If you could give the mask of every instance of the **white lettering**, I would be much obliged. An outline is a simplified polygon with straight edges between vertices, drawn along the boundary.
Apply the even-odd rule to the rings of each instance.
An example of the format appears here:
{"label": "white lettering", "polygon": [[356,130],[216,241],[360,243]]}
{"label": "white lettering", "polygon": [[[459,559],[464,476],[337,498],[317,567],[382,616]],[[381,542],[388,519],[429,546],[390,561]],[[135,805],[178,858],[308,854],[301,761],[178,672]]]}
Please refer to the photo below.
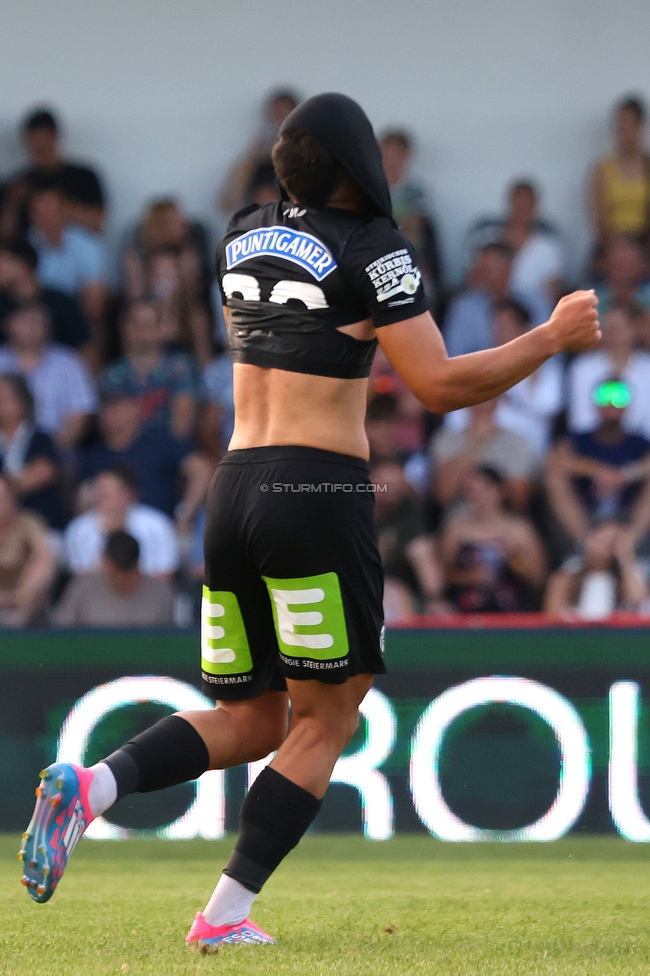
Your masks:
{"label": "white lettering", "polygon": [[[413,735],[410,770],[411,791],[416,812],[429,831],[443,841],[549,841],[563,836],[573,825],[582,811],[589,787],[591,770],[590,751],[586,729],[578,713],[568,700],[552,689],[538,682],[519,677],[492,676],[475,679],[449,689],[431,703],[420,718]],[[561,774],[556,798],[547,813],[533,824],[516,830],[501,831],[483,830],[463,822],[451,811],[442,794],[439,775],[439,764],[444,735],[453,721],[469,709],[492,702],[502,702],[527,708],[540,716],[552,729],[556,736],[561,754]]]}
{"label": "white lettering", "polygon": [[308,262],[312,251],[314,248],[314,244],[304,239],[300,239],[299,246],[295,256],[303,261]]}
{"label": "white lettering", "polygon": [[377,769],[390,754],[395,743],[397,723],[394,710],[389,700],[379,690],[372,688],[366,695],[360,706],[360,712],[366,722],[366,739],[364,745],[353,755],[341,757],[336,763],[331,779],[331,783],[344,783],[357,789],[360,794],[365,836],[372,840],[385,840],[393,835],[393,806],[391,790],[387,778]]}
{"label": "white lettering", "polygon": [[615,827],[622,836],[631,841],[650,843],[650,821],[644,813],[638,794],[638,767],[637,750],[639,703],[639,685],[630,681],[619,681],[611,685],[609,699],[610,722],[609,797],[609,806]]}
{"label": "white lettering", "polygon": [[328,633],[316,634],[299,634],[294,631],[297,626],[317,626],[323,622],[323,616],[319,611],[295,612],[290,610],[288,606],[293,605],[318,604],[325,599],[325,591],[319,587],[302,590],[289,590],[271,589],[271,594],[276,606],[280,638],[286,645],[304,647],[310,649],[324,649],[330,647],[334,644],[334,637]]}
{"label": "white lettering", "polygon": [[317,260],[323,252],[322,248],[314,245],[313,251],[307,259],[308,264],[313,267],[316,263]]}
{"label": "white lettering", "polygon": [[276,283],[273,288],[269,300],[274,303],[285,304],[292,299],[300,301],[309,309],[324,309],[329,307],[324,293],[321,288],[317,285],[306,282],[284,280]]}
{"label": "white lettering", "polygon": [[315,269],[317,272],[322,273],[327,267],[331,262],[330,256],[326,252],[319,260],[316,264]]}
{"label": "white lettering", "polygon": [[276,251],[282,252],[287,249],[287,242],[291,241],[291,235],[287,233],[282,234],[278,234],[274,247]]}

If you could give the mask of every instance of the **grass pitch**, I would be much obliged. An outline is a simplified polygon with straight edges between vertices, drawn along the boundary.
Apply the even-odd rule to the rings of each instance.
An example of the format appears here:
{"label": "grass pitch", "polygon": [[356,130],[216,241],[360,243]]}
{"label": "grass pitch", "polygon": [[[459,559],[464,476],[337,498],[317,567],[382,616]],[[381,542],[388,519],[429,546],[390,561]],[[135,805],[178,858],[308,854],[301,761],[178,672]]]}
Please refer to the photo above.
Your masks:
{"label": "grass pitch", "polygon": [[347,835],[308,836],[271,879],[254,907],[253,918],[280,940],[277,946],[226,947],[216,956],[202,957],[182,943],[195,912],[205,904],[233,842],[189,842],[131,841],[122,843],[82,841],[54,898],[45,907],[33,904],[19,883],[18,837],[0,837],[0,976],[121,976],[175,976],[179,974],[298,974],[302,976],[397,976],[427,972],[441,976],[606,976],[650,974],[650,849],[613,838],[571,839],[548,845],[447,845],[423,836],[403,836],[378,845]]}

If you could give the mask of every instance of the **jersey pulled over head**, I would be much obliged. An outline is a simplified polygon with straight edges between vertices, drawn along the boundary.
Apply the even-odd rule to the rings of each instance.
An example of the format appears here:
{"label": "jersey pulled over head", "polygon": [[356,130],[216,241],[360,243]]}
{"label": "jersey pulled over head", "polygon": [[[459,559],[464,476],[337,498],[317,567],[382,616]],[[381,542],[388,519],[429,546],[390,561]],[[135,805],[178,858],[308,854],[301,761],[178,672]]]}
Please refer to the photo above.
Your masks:
{"label": "jersey pulled over head", "polygon": [[[369,319],[376,329],[425,313],[428,303],[412,244],[398,230],[392,217],[389,189],[382,168],[381,154],[368,118],[354,101],[340,94],[323,94],[306,101],[286,117],[273,153],[276,168],[294,202],[285,200],[260,207],[252,206],[235,214],[217,251],[218,278],[223,300],[230,311],[230,345],[233,362],[346,380],[369,376],[377,339],[360,340],[339,329]],[[346,175],[355,185],[349,198],[359,196],[361,207],[346,208]]]}
{"label": "jersey pulled over head", "polygon": [[324,93],[308,99],[291,112],[280,128],[279,136],[298,130],[305,131],[317,141],[356,182],[370,202],[373,212],[393,222],[390,192],[383,168],[381,152],[368,117],[357,102],[345,95],[336,93]]}

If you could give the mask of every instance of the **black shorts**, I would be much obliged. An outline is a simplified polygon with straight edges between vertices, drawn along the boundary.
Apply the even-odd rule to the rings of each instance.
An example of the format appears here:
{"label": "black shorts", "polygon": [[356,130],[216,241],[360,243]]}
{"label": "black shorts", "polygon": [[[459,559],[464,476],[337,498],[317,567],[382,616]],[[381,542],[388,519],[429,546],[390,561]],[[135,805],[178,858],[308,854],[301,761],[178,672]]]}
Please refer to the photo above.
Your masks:
{"label": "black shorts", "polygon": [[317,680],[338,685],[354,675],[386,673],[382,658],[383,576],[376,541],[373,494],[366,463],[362,459],[306,447],[290,446],[236,450],[226,454],[219,465],[208,496],[205,541],[205,581],[202,605],[202,673],[204,690],[213,700],[257,698],[265,689],[286,690],[285,678]]}

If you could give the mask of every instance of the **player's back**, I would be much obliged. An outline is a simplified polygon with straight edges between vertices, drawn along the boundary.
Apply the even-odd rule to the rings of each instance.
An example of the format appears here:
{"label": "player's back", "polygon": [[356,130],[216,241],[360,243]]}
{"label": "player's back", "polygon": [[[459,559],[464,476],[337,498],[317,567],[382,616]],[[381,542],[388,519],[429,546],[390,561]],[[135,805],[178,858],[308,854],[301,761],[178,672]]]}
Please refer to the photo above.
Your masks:
{"label": "player's back", "polygon": [[345,210],[303,208],[284,201],[261,208],[249,208],[235,215],[218,250],[219,281],[230,318],[231,351],[235,365],[235,430],[230,448],[283,444],[301,444],[366,457],[368,448],[363,427],[367,380],[376,346],[373,324],[387,324],[402,317],[402,306],[421,299],[420,275],[407,242],[384,217],[365,217]]}

